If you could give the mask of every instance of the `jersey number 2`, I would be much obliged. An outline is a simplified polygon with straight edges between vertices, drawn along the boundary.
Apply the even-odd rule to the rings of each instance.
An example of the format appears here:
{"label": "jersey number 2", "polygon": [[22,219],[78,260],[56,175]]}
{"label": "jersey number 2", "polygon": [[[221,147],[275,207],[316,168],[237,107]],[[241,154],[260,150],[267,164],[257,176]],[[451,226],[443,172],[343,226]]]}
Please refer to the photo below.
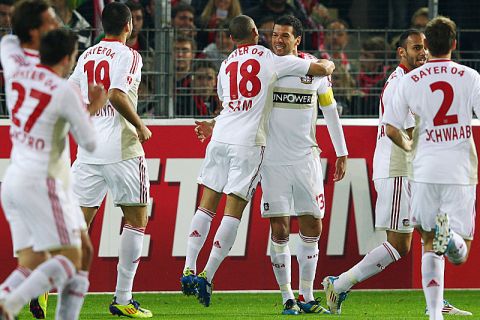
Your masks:
{"label": "jersey number 2", "polygon": [[[243,97],[250,98],[254,97],[260,92],[261,88],[261,81],[257,76],[260,71],[260,65],[258,61],[254,59],[250,59],[243,62],[240,66],[240,72],[241,78],[239,84],[237,81],[237,77],[239,65],[239,62],[237,61],[230,63],[226,68],[226,74],[230,74],[230,99],[235,100],[239,98],[239,90]],[[251,85],[251,89],[246,88],[248,83],[252,84]],[[250,66],[250,70],[248,69]]]}
{"label": "jersey number 2", "polygon": [[447,115],[448,112],[451,106],[453,101],[454,93],[452,86],[448,82],[442,81],[431,83],[430,87],[432,92],[439,90],[443,92],[444,97],[440,107],[438,111],[433,120],[435,126],[439,126],[458,123],[458,117],[456,114],[452,115]]}
{"label": "jersey number 2", "polygon": [[[29,133],[34,125],[49,103],[51,99],[51,95],[42,92],[35,89],[31,89],[29,96],[34,99],[38,100],[38,102],[30,116],[28,118],[24,126],[24,132]],[[17,100],[12,110],[12,116],[11,114],[12,121],[17,127],[21,127],[20,119],[17,118],[16,115],[22,106],[26,95],[26,90],[21,84],[17,82],[12,82],[12,89],[18,92]]]}

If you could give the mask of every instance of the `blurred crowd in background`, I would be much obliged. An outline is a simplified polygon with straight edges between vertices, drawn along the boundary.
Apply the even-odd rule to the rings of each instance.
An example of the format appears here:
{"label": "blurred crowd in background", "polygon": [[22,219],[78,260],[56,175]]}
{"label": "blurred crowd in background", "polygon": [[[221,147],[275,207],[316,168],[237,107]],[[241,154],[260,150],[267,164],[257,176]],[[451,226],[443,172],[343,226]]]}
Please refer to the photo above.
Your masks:
{"label": "blurred crowd in background", "polygon": [[[378,101],[385,80],[397,64],[395,53],[399,33],[408,28],[423,29],[429,20],[429,0],[181,0],[129,0],[124,2],[132,10],[133,32],[126,45],[140,52],[143,58],[142,80],[138,110],[141,115],[147,117],[213,117],[221,111],[222,107],[216,93],[216,76],[220,63],[235,49],[228,30],[229,19],[243,13],[253,18],[260,32],[260,44],[269,47],[274,20],[283,14],[292,14],[302,21],[304,28],[300,49],[320,58],[327,58],[336,61],[336,69],[332,81],[339,111],[342,117],[378,117]],[[475,41],[480,35],[480,0],[439,0],[437,13],[451,17],[457,23],[459,48],[456,53],[455,59],[478,70],[480,69],[480,41]],[[99,16],[105,0],[51,0],[61,23],[79,33],[79,47],[80,51],[100,41],[103,37]],[[14,0],[0,0],[0,30],[5,34],[10,32],[10,16]],[[7,115],[3,95],[0,114]],[[165,59],[165,64],[159,64],[155,59]],[[158,71],[159,65],[168,66]],[[171,44],[159,43],[159,39]],[[166,35],[160,39],[158,33]],[[162,96],[167,98],[162,100],[156,99]]]}

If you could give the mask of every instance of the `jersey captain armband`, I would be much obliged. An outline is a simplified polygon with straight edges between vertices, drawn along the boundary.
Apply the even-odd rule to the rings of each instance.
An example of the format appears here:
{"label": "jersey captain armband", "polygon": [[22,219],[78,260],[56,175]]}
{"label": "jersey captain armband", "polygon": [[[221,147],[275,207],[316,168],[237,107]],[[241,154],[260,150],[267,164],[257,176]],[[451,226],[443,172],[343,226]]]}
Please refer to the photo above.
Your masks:
{"label": "jersey captain armband", "polygon": [[335,98],[334,100],[333,92],[332,88],[328,88],[326,92],[324,93],[318,94],[318,101],[320,106],[322,107],[326,107],[331,105],[335,103]]}

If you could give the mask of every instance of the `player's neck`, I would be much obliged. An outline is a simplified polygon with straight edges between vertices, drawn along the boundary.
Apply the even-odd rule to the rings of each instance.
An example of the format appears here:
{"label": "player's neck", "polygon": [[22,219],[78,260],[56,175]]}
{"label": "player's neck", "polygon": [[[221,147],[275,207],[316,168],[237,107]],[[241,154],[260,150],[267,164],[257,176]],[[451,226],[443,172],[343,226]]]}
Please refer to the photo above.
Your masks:
{"label": "player's neck", "polygon": [[42,67],[47,69],[54,73],[60,77],[64,77],[64,66],[60,65],[62,64],[57,64],[52,66],[44,65],[40,64],[39,67]]}
{"label": "player's neck", "polygon": [[443,55],[438,55],[434,56],[432,54],[429,58],[429,60],[451,60],[451,52],[447,53],[449,54]]}
{"label": "player's neck", "polygon": [[127,39],[127,35],[125,34],[116,35],[106,34],[104,38],[104,39],[115,40],[120,42],[124,44],[126,44]]}
{"label": "player's neck", "polygon": [[39,51],[39,42],[37,41],[31,41],[29,42],[25,42],[20,45],[23,49],[27,49],[32,50]]}

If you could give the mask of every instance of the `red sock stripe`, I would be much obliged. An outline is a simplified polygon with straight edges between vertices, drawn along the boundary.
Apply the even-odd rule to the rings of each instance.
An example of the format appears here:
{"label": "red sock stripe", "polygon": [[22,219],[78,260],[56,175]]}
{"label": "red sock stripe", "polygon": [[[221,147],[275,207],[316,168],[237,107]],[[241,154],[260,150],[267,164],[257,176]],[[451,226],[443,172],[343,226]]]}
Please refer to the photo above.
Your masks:
{"label": "red sock stripe", "polygon": [[65,221],[63,212],[56,190],[56,184],[55,179],[51,178],[47,178],[47,182],[48,194],[53,214],[53,218],[54,218],[57,231],[61,245],[69,245],[70,241],[68,232]]}
{"label": "red sock stripe", "polygon": [[319,241],[320,237],[320,236],[315,237],[309,236],[304,236],[300,231],[299,235],[302,241],[306,243],[314,243]]}
{"label": "red sock stripe", "polygon": [[289,237],[283,238],[277,238],[272,235],[271,239],[272,241],[273,242],[277,244],[284,244],[288,243],[289,239]]}
{"label": "red sock stripe", "polygon": [[396,257],[395,256],[389,246],[385,243],[383,243],[383,245],[389,254],[393,261],[397,261]]}
{"label": "red sock stripe", "polygon": [[20,266],[19,265],[16,269],[18,272],[23,273],[21,274],[25,276],[26,279],[29,275],[30,275],[32,271],[30,269]]}
{"label": "red sock stripe", "polygon": [[199,207],[196,209],[206,214],[212,218],[212,220],[215,216],[216,215],[215,212],[213,212],[209,210],[202,207]]}
{"label": "red sock stripe", "polygon": [[146,179],[148,179],[146,170],[145,159],[143,156],[139,156],[141,157],[138,157],[139,161],[139,166],[140,184],[139,189],[140,187],[140,203],[148,203],[148,190],[147,186]]}
{"label": "red sock stripe", "polygon": [[75,271],[71,268],[71,264],[65,257],[61,256],[55,256],[54,259],[56,259],[62,266],[67,274],[67,277],[70,279],[73,275]]}
{"label": "red sock stripe", "polygon": [[128,224],[125,224],[124,227],[124,229],[126,229],[130,230],[144,234],[145,232],[145,227],[134,227]]}

